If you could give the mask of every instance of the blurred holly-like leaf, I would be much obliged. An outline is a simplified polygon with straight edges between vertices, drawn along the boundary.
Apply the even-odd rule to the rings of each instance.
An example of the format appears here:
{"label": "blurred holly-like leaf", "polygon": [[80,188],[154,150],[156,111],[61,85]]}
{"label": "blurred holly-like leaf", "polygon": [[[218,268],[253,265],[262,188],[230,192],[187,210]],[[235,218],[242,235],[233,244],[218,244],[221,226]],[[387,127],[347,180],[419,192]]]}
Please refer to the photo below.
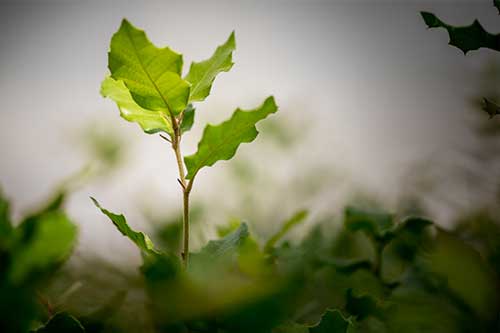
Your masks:
{"label": "blurred holly-like leaf", "polygon": [[327,310],[318,325],[313,327],[309,328],[309,333],[333,333],[331,332],[347,333],[354,332],[355,322],[353,318],[347,317],[347,318],[338,310]]}
{"label": "blurred holly-like leaf", "polygon": [[485,112],[489,114],[490,118],[492,118],[495,116],[500,114],[500,105],[486,98],[484,98],[483,101],[483,107],[482,107]]}
{"label": "blurred holly-like leaf", "polygon": [[308,212],[307,210],[300,210],[282,224],[281,228],[266,242],[264,249],[267,251],[271,250],[279,240],[285,236],[290,230],[301,223],[307,218]]}

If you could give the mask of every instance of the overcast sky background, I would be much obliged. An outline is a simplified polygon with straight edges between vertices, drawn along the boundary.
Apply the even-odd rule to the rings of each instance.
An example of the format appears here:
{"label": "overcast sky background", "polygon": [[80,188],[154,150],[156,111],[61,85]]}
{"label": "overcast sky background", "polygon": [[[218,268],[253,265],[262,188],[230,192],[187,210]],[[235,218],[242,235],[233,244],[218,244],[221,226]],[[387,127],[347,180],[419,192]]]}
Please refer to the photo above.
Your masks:
{"label": "overcast sky background", "polygon": [[[476,95],[480,66],[496,55],[486,49],[465,56],[457,49],[447,45],[448,37],[444,30],[427,30],[419,14],[420,10],[432,11],[451,24],[470,24],[477,16],[488,31],[500,32],[500,20],[490,1],[314,1],[41,1],[0,1],[0,179],[3,189],[13,200],[17,214],[28,209],[47,196],[53,185],[80,167],[86,160],[75,146],[73,136],[80,128],[93,120],[113,125],[127,137],[130,147],[128,163],[115,176],[81,190],[70,201],[70,211],[81,226],[81,243],[90,247],[110,243],[108,231],[115,232],[91,205],[88,196],[92,194],[113,210],[123,212],[140,222],[140,215],[133,203],[149,198],[163,208],[180,205],[174,161],[166,145],[158,138],[142,134],[136,125],[120,120],[115,105],[99,96],[99,84],[107,72],[107,52],[110,39],[124,17],[145,31],[157,46],[167,45],[184,55],[185,71],[191,61],[204,59],[235,30],[237,43],[233,70],[219,76],[206,103],[199,106],[194,130],[185,143],[184,152],[192,153],[206,121],[217,123],[227,118],[236,107],[253,108],[272,93],[281,107],[277,120],[293,124],[301,144],[286,158],[273,159],[273,154],[259,155],[259,148],[241,147],[242,154],[250,154],[264,169],[273,167],[285,186],[288,176],[319,164],[339,171],[339,177],[348,177],[350,186],[360,186],[389,197],[398,191],[402,176],[416,162],[434,153],[445,159],[458,147],[467,145],[472,138],[466,122],[468,107],[465,97]],[[219,201],[231,201],[231,194],[218,174],[227,168],[225,161],[200,173],[193,196]],[[323,199],[323,206],[332,204],[332,192],[342,190],[332,188]],[[280,213],[285,216],[292,212],[284,208]]]}

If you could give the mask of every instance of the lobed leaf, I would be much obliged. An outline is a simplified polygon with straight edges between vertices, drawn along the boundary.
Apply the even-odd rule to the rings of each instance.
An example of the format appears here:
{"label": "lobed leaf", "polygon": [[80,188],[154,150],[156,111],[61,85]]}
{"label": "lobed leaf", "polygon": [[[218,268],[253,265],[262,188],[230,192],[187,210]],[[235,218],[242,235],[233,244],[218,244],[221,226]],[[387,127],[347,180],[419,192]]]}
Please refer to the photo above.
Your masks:
{"label": "lobed leaf", "polygon": [[103,80],[101,87],[101,95],[111,99],[116,103],[120,111],[121,117],[128,121],[138,123],[145,133],[152,134],[162,131],[173,135],[172,125],[170,116],[163,111],[155,111],[145,109],[138,105],[132,97],[129,90],[122,81],[116,80],[108,76]]}
{"label": "lobed leaf", "polygon": [[237,109],[230,119],[216,126],[210,125],[206,126],[201,140],[198,145],[198,149],[196,153],[185,157],[184,160],[188,173],[186,178],[191,179],[198,173],[200,169],[206,166],[211,166],[220,160],[229,160],[234,156],[240,144],[253,141],[257,137],[258,132],[255,126],[258,121],[265,119],[268,115],[277,112],[277,107],[273,97],[268,97],[260,107],[252,110],[245,110]]}
{"label": "lobed leaf", "polygon": [[480,48],[488,48],[496,51],[500,51],[500,34],[491,34],[484,29],[478,20],[474,20],[472,24],[468,26],[462,26],[458,27],[447,24],[431,13],[427,12],[421,12],[421,15],[428,28],[444,28],[447,30],[449,37],[449,44],[461,49],[465,54],[472,50],[477,50]]}
{"label": "lobed leaf", "polygon": [[215,77],[221,72],[227,72],[233,67],[232,57],[232,53],[235,49],[236,45],[234,31],[233,31],[225,43],[219,46],[214,53],[209,59],[199,62],[194,62],[191,64],[189,72],[185,78],[185,79],[191,83],[191,87],[189,101],[203,101],[209,94]]}
{"label": "lobed leaf", "polygon": [[319,324],[309,329],[309,333],[344,333],[351,332],[354,327],[353,319],[344,317],[339,310],[327,310],[323,315],[321,320]]}
{"label": "lobed leaf", "polygon": [[124,18],[118,31],[113,35],[108,56],[108,67],[114,79],[123,81],[130,92],[133,99],[142,107],[149,110],[168,112],[178,116],[186,107],[190,91],[190,84],[180,77],[183,63],[182,56],[167,47],[158,48],[149,41],[144,31],[138,29]]}
{"label": "lobed leaf", "polygon": [[127,237],[142,251],[147,254],[159,254],[150,238],[144,233],[135,231],[128,225],[124,215],[120,214],[121,215],[115,214],[101,207],[97,200],[91,197],[91,199],[96,206],[100,209],[102,213],[106,215],[113,223],[122,234],[123,236]]}

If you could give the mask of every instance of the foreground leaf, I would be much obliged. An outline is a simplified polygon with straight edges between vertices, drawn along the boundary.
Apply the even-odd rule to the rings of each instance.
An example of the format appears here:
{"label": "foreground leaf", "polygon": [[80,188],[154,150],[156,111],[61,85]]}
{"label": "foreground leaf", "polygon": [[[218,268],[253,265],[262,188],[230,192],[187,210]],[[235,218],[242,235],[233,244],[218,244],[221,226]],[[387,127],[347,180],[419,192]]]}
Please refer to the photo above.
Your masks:
{"label": "foreground leaf", "polygon": [[147,254],[160,254],[155,248],[153,243],[149,237],[145,234],[141,232],[137,232],[130,228],[123,214],[118,215],[111,212],[101,207],[97,200],[91,197],[91,199],[96,206],[101,210],[101,212],[107,216],[124,236],[129,238],[140,250]]}
{"label": "foreground leaf", "polygon": [[36,333],[85,333],[85,329],[78,320],[74,317],[64,312],[62,312],[55,315],[41,328],[36,331]]}
{"label": "foreground leaf", "polygon": [[218,47],[211,58],[197,63],[195,61],[191,64],[189,72],[185,78],[188,81],[192,84],[189,100],[192,101],[203,101],[209,94],[215,77],[221,72],[228,72],[233,65],[232,58],[232,53],[236,48],[234,32],[232,32],[226,42]]}
{"label": "foreground leaf", "polygon": [[277,107],[273,97],[268,97],[260,107],[252,110],[245,110],[237,109],[230,119],[217,126],[209,125],[206,126],[201,140],[198,145],[198,149],[196,153],[185,157],[184,160],[188,173],[186,179],[192,179],[198,173],[200,169],[206,166],[211,166],[220,160],[229,160],[234,156],[240,144],[253,141],[257,137],[258,132],[255,126],[258,121],[265,119],[268,115],[277,112]]}
{"label": "foreground leaf", "polygon": [[476,50],[480,48],[488,48],[496,51],[500,51],[500,34],[492,34],[484,30],[479,21],[475,20],[471,25],[467,26],[456,27],[445,23],[433,14],[428,12],[421,12],[422,17],[429,28],[445,28],[450,36],[449,44],[461,49],[465,54],[472,50]]}
{"label": "foreground leaf", "polygon": [[102,96],[112,99],[117,105],[120,111],[121,117],[130,122],[134,122],[140,125],[144,132],[151,134],[162,131],[169,134],[173,134],[172,126],[170,117],[162,111],[157,111],[147,110],[138,105],[131,96],[130,92],[123,82],[123,81],[114,80],[113,78],[108,76],[103,80],[101,87],[101,92]]}
{"label": "foreground leaf", "polygon": [[113,35],[108,59],[108,67],[114,79],[123,81],[137,104],[146,109],[157,111],[170,112],[176,115],[182,112],[186,107],[191,85],[180,77],[183,61],[181,55],[168,48],[157,48],[148,40],[144,32],[136,28],[124,18],[118,31]]}
{"label": "foreground leaf", "polygon": [[75,225],[71,222],[65,214],[59,211],[44,214],[40,216],[33,216],[23,222],[16,231],[18,239],[13,250],[13,258],[9,276],[11,281],[15,283],[20,283],[32,277],[33,273],[46,273],[57,265],[61,264],[70,254],[76,241],[77,229]]}

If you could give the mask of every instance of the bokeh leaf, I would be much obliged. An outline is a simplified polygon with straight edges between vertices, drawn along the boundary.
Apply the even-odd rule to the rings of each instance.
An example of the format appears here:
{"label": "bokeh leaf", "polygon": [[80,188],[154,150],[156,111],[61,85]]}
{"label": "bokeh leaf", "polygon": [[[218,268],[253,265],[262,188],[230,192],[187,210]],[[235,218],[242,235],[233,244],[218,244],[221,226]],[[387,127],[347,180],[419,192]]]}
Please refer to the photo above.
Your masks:
{"label": "bokeh leaf", "polygon": [[394,223],[392,215],[383,212],[364,210],[353,207],[346,207],[344,214],[344,222],[348,230],[354,231],[361,230],[370,235],[380,238],[382,238],[389,235],[394,228]]}
{"label": "bokeh leaf", "polygon": [[269,239],[264,247],[265,251],[270,251],[280,239],[286,235],[292,228],[303,222],[306,218],[308,214],[308,210],[301,210],[296,213],[284,223],[280,229]]}
{"label": "bokeh leaf", "polygon": [[43,327],[36,330],[36,333],[85,333],[85,329],[77,319],[65,312],[61,312],[54,315]]}
{"label": "bokeh leaf", "polygon": [[101,207],[97,200],[91,197],[91,199],[96,206],[100,209],[102,213],[106,215],[113,223],[116,227],[122,234],[124,236],[128,238],[143,252],[147,254],[159,254],[150,238],[144,233],[135,231],[128,225],[124,215],[120,214],[120,215],[113,213]]}
{"label": "bokeh leaf", "polygon": [[429,12],[421,12],[422,17],[429,28],[444,28],[447,30],[449,37],[449,44],[462,50],[465,54],[472,50],[477,50],[480,48],[488,48],[496,51],[500,51],[500,34],[491,34],[484,29],[478,20],[474,20],[472,24],[468,26],[462,26],[458,27],[450,25],[442,21],[435,15]]}
{"label": "bokeh leaf", "polygon": [[185,157],[184,160],[188,173],[186,178],[191,179],[198,173],[200,169],[206,166],[211,166],[220,160],[229,160],[234,156],[240,144],[253,141],[257,137],[258,132],[255,126],[258,121],[265,119],[268,115],[277,112],[277,107],[273,97],[268,97],[260,107],[252,110],[245,110],[237,109],[230,119],[218,125],[206,125],[202,138],[199,143],[197,153]]}
{"label": "bokeh leaf", "polygon": [[16,240],[13,251],[12,267],[10,267],[9,278],[14,283],[20,283],[27,279],[31,278],[33,273],[46,273],[47,270],[52,269],[63,262],[70,254],[75,244],[77,233],[77,228],[62,211],[53,211],[37,216],[33,216],[25,220],[16,230]]}
{"label": "bokeh leaf", "polygon": [[233,65],[232,58],[232,53],[235,49],[236,45],[234,32],[232,32],[226,42],[222,45],[218,46],[215,52],[209,59],[199,62],[194,62],[191,64],[189,72],[185,78],[192,85],[191,88],[189,100],[192,101],[203,101],[209,94],[215,77],[221,72],[228,72]]}
{"label": "bokeh leaf", "polygon": [[173,134],[172,126],[170,117],[162,111],[156,111],[144,109],[135,102],[128,89],[122,81],[116,80],[109,76],[103,80],[101,87],[101,92],[102,96],[112,99],[117,105],[120,111],[121,117],[130,122],[136,122],[146,133],[151,134],[162,131],[169,134]]}
{"label": "bokeh leaf", "polygon": [[490,118],[492,118],[495,116],[500,114],[500,105],[499,105],[492,101],[486,98],[484,98],[483,101],[483,110],[489,114]]}
{"label": "bokeh leaf", "polygon": [[310,333],[346,333],[351,332],[354,328],[354,321],[352,318],[348,318],[344,317],[340,311],[336,310],[327,310],[323,316],[320,322],[317,326],[311,327],[309,330]]}
{"label": "bokeh leaf", "polygon": [[164,112],[167,117],[170,112],[174,115],[180,114],[186,107],[191,85],[180,77],[183,63],[182,56],[167,47],[157,48],[150,42],[143,31],[136,28],[124,18],[118,31],[113,35],[108,59],[108,67],[114,79],[123,81],[130,92],[133,99],[142,107],[149,110]]}

